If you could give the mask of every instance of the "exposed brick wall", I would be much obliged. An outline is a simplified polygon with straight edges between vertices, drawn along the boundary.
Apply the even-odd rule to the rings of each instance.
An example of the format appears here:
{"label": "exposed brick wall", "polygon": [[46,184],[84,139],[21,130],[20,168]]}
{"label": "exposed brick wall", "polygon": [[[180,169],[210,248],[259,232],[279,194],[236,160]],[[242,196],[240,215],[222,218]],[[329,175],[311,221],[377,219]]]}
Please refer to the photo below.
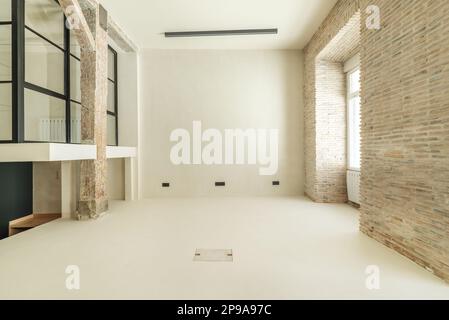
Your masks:
{"label": "exposed brick wall", "polygon": [[364,29],[361,36],[362,86],[362,166],[361,189],[362,202],[361,211],[361,230],[372,237],[391,247],[449,281],[449,1],[445,0],[376,0],[369,3],[379,6],[381,14],[381,29],[377,31]]}
{"label": "exposed brick wall", "polygon": [[[327,196],[321,194],[323,182],[320,173],[321,136],[318,112],[316,66],[317,58],[336,37],[359,9],[362,13],[361,22],[360,50],[362,93],[362,133],[361,216],[360,227],[363,232],[397,251],[449,281],[449,0],[340,0],[305,49],[305,80],[306,188],[308,196],[320,202],[335,196],[336,190],[329,187]],[[380,8],[381,30],[368,30],[365,26],[367,5],[376,5]]]}
{"label": "exposed brick wall", "polygon": [[[305,49],[305,134],[306,194],[317,202],[347,202],[346,177],[346,100],[345,81],[343,71],[343,62],[348,59],[358,51],[360,26],[359,6],[357,1],[345,1],[338,2]],[[316,81],[318,76],[321,81]]]}

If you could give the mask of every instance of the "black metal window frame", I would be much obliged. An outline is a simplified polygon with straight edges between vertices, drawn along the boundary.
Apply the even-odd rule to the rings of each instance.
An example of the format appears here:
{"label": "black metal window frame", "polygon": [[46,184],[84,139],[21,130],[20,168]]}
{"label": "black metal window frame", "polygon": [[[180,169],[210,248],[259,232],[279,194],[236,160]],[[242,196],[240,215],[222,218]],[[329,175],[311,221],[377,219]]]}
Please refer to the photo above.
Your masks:
{"label": "black metal window frame", "polygon": [[[72,142],[71,131],[71,103],[82,106],[81,102],[71,98],[71,57],[81,63],[81,58],[71,52],[70,31],[67,27],[65,15],[62,22],[64,30],[64,44],[63,48],[52,41],[32,28],[25,25],[25,2],[30,0],[11,0],[11,21],[0,21],[0,25],[11,25],[11,30],[12,48],[11,52],[12,66],[12,79],[9,81],[0,81],[0,84],[12,84],[12,140],[0,140],[0,143],[52,143],[52,141],[34,141],[25,139],[24,110],[24,99],[25,89],[30,90],[65,101],[65,109],[66,139],[65,143],[70,144],[80,144]],[[25,30],[27,30],[61,51],[64,55],[64,93],[62,94],[40,86],[25,81]],[[107,48],[113,53],[114,61],[114,80],[108,77],[108,81],[114,83],[114,112],[107,110],[107,114],[115,118],[115,145],[119,145],[118,116],[118,53],[110,46]],[[58,1],[54,0],[58,5]]]}
{"label": "black metal window frame", "polygon": [[[12,2],[11,5],[11,13],[10,20],[6,21],[0,21],[0,28],[1,28],[5,26],[9,26],[11,30],[11,34],[13,25],[12,20],[13,19],[12,14]],[[11,72],[11,76],[10,80],[2,80],[0,81],[0,85],[10,84],[12,90],[13,81],[12,77],[13,75]],[[12,142],[12,138],[11,140],[0,140],[0,143],[10,143]],[[11,60],[12,58],[13,53],[11,51]],[[12,33],[11,35],[11,40],[12,38]],[[11,94],[12,96],[12,91]],[[15,0],[11,0],[13,1]],[[12,119],[11,120],[12,122]],[[11,133],[12,135],[12,132]]]}
{"label": "black metal window frame", "polygon": [[114,84],[114,111],[109,111],[108,107],[107,109],[107,115],[113,116],[115,119],[115,144],[111,146],[117,146],[119,145],[118,134],[118,69],[117,71],[118,65],[118,55],[116,50],[115,50],[110,46],[108,46],[108,50],[112,52],[114,59],[113,66],[114,64],[114,79],[110,79],[108,75],[108,82],[110,82]]}
{"label": "black metal window frame", "polygon": [[[28,142],[35,143],[48,143],[52,141],[31,141],[25,139],[25,122],[24,101],[25,89],[30,90],[65,101],[65,111],[66,139],[65,143],[71,143],[71,109],[70,105],[71,101],[70,94],[70,31],[66,26],[66,20],[65,15],[61,23],[64,31],[64,44],[63,48],[29,26],[25,24],[25,0],[11,0],[11,22],[1,22],[2,25],[11,24],[11,54],[12,78],[10,82],[4,82],[12,84],[12,140],[0,141],[0,143],[24,143]],[[25,30],[27,30],[46,42],[46,43],[59,50],[64,54],[64,93],[62,94],[26,81],[25,80],[25,50]],[[54,0],[58,5],[58,1]]]}
{"label": "black metal window frame", "polygon": [[[11,81],[2,81],[2,83],[12,83],[12,140],[0,141],[0,143],[50,143],[53,141],[31,141],[25,139],[24,112],[24,99],[25,89],[30,90],[65,101],[65,109],[66,139],[65,143],[72,144],[71,133],[71,103],[75,103],[81,105],[81,101],[76,101],[71,98],[70,58],[72,57],[80,61],[80,58],[71,53],[70,32],[66,25],[66,17],[61,21],[64,32],[64,43],[63,48],[32,28],[25,24],[25,2],[30,0],[11,0],[11,22],[0,22],[1,25],[11,25],[12,39],[11,57],[12,61],[12,77]],[[25,49],[25,30],[28,30],[38,37],[59,50],[64,54],[64,93],[62,94],[40,86],[30,83],[25,80]],[[58,1],[54,0],[58,5]]]}

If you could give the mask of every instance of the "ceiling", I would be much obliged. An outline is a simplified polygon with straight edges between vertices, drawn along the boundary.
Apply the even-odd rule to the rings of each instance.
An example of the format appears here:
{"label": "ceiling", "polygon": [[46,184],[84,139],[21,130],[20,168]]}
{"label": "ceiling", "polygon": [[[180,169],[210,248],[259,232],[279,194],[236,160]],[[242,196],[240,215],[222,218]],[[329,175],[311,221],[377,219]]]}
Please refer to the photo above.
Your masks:
{"label": "ceiling", "polygon": [[[161,49],[303,49],[319,26],[338,0],[125,0],[101,0],[100,2],[107,8],[114,19],[128,35],[140,48]],[[255,29],[258,28],[279,28],[279,35],[235,36],[191,38],[165,38],[162,33],[173,31],[192,31],[242,29]]]}

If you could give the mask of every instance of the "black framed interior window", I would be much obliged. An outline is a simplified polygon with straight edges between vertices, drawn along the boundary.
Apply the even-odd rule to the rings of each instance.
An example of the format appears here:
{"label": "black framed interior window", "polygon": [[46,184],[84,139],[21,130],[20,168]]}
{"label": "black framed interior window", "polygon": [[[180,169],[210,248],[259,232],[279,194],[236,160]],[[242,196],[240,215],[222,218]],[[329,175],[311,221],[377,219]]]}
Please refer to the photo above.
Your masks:
{"label": "black framed interior window", "polygon": [[13,137],[11,132],[13,131],[12,124],[13,111],[12,108],[12,17],[11,12],[12,5],[11,0],[0,0],[0,142],[12,142]]}
{"label": "black framed interior window", "polygon": [[108,91],[107,114],[107,144],[110,146],[118,146],[118,88],[117,65],[118,67],[117,52],[113,48],[109,46],[108,51]]}
{"label": "black framed interior window", "polygon": [[80,83],[81,79],[80,64],[80,48],[74,36],[66,26],[66,18],[57,0],[0,0],[0,143],[45,142],[72,143],[81,143],[81,96]]}
{"label": "black framed interior window", "polygon": [[81,56],[80,47],[76,38],[73,32],[70,32],[69,37],[69,45],[70,49],[69,66],[68,70],[69,74],[70,100],[70,120],[71,142],[77,144],[81,143],[81,114],[82,110],[81,97]]}
{"label": "black framed interior window", "polygon": [[[81,143],[81,116],[83,107],[81,103],[81,56],[80,47],[74,35],[66,26],[66,18],[57,0],[0,0],[0,143],[47,142],[70,143]],[[118,107],[117,52],[109,46],[107,125],[108,145],[118,145]]]}
{"label": "black framed interior window", "polygon": [[66,128],[71,126],[66,120],[69,113],[67,109],[67,102],[70,96],[66,86],[67,82],[67,57],[69,53],[67,30],[65,26],[65,16],[57,1],[51,0],[25,0],[23,9],[24,19],[24,73],[25,73],[23,109],[24,119],[24,142],[71,142],[70,135]]}

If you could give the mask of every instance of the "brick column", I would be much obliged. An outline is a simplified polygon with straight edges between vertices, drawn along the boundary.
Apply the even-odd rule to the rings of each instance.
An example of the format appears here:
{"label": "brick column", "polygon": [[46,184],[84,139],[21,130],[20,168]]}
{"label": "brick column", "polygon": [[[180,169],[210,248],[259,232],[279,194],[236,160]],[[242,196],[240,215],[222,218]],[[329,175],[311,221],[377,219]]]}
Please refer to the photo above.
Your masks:
{"label": "brick column", "polygon": [[95,52],[86,48],[82,48],[81,53],[81,85],[82,103],[83,107],[81,116],[82,122],[81,135],[83,144],[96,144],[97,148],[97,160],[91,160],[81,161],[80,170],[80,196],[78,216],[79,219],[87,219],[96,218],[108,210],[108,200],[106,190],[107,169],[106,148],[107,143],[106,110],[107,100],[108,46],[107,23],[107,13],[100,5],[95,8],[83,8],[83,13],[91,31],[95,39]]}

